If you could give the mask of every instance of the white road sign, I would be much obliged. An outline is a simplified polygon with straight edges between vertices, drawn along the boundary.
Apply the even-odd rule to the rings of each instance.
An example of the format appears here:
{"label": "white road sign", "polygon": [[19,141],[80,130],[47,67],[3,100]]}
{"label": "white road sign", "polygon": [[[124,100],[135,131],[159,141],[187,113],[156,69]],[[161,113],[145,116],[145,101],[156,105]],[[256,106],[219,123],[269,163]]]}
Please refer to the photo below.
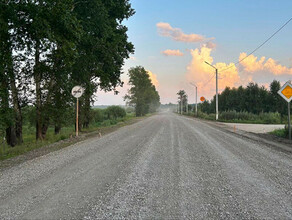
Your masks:
{"label": "white road sign", "polygon": [[83,95],[84,89],[80,86],[76,86],[72,89],[71,93],[75,98],[79,98]]}

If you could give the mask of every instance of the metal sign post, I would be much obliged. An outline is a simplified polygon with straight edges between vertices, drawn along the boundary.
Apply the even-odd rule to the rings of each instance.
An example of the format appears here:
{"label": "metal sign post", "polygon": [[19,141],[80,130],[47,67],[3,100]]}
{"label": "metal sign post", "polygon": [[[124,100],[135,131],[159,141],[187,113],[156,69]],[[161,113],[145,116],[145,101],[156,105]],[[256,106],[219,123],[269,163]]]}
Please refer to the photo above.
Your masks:
{"label": "metal sign post", "polygon": [[78,137],[79,127],[79,98],[83,95],[84,89],[80,86],[76,86],[72,89],[71,94],[77,99],[76,106],[76,137]]}
{"label": "metal sign post", "polygon": [[291,109],[290,106],[290,102],[288,102],[288,124],[289,136],[289,140],[291,140],[291,124],[290,109]]}
{"label": "metal sign post", "polygon": [[288,124],[289,136],[290,141],[291,139],[291,124],[290,109],[291,111],[290,107],[290,103],[292,99],[292,85],[290,81],[286,82],[282,88],[278,91],[278,94],[288,102]]}

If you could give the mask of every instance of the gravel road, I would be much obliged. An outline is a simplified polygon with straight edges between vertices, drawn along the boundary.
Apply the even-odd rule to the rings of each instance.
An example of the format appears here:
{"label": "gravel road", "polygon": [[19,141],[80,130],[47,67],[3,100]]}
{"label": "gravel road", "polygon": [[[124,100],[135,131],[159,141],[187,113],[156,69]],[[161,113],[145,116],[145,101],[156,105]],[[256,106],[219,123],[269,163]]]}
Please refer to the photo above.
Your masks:
{"label": "gravel road", "polygon": [[0,219],[292,219],[292,154],[266,145],[260,142],[249,140],[200,121],[169,113],[164,113],[151,117],[132,125],[124,127],[101,138],[93,138],[63,149],[29,161],[5,170],[0,175]]}

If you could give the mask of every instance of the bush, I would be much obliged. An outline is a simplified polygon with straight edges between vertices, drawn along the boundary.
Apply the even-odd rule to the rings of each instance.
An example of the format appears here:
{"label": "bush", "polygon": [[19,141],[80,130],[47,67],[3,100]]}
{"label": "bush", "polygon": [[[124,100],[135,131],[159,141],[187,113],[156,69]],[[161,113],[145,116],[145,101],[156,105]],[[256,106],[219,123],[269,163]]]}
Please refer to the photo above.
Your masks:
{"label": "bush", "polygon": [[126,112],[125,109],[119,106],[112,106],[108,107],[105,111],[106,119],[113,119],[122,118],[126,116]]}
{"label": "bush", "polygon": [[135,108],[131,107],[127,107],[126,109],[126,113],[134,113],[135,112]]}
{"label": "bush", "polygon": [[219,120],[224,121],[243,122],[253,122],[257,123],[274,124],[280,124],[281,122],[281,116],[278,112],[274,113],[270,112],[271,113],[260,113],[259,115],[247,112],[246,112],[226,111],[225,112],[221,112],[219,115]]}
{"label": "bush", "polygon": [[199,111],[198,112],[198,117],[201,118],[208,120],[215,120],[216,118],[215,114],[209,114]]}
{"label": "bush", "polygon": [[93,109],[91,112],[93,121],[96,123],[98,122],[102,122],[104,119],[104,110],[100,109]]}

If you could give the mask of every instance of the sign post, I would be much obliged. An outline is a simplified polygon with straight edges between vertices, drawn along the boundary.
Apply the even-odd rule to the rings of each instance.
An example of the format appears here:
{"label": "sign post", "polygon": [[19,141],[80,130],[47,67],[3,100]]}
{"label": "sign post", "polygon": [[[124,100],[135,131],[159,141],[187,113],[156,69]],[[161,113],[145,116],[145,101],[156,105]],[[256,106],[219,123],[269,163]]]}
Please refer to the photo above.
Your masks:
{"label": "sign post", "polygon": [[292,85],[290,81],[287,81],[284,85],[278,92],[278,94],[288,102],[288,124],[289,136],[290,141],[291,139],[291,125],[290,108],[290,103],[292,99]]}
{"label": "sign post", "polygon": [[76,86],[72,89],[71,93],[73,96],[74,97],[77,99],[76,106],[76,137],[78,137],[79,124],[78,120],[79,122],[79,116],[78,118],[79,114],[78,116],[79,112],[79,98],[83,95],[84,89],[80,86]]}

